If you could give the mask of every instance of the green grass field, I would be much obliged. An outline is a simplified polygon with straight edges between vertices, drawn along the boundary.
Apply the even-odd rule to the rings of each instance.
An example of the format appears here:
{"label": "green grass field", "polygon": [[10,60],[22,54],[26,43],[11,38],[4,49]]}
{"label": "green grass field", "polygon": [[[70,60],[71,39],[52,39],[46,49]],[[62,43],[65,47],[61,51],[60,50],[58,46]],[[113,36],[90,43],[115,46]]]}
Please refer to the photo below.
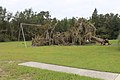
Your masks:
{"label": "green grass field", "polygon": [[16,65],[19,63],[30,61],[34,61],[48,63],[52,64],[68,66],[80,68],[96,70],[102,71],[106,71],[111,72],[120,73],[120,52],[118,49],[117,42],[115,41],[111,41],[112,45],[108,46],[102,46],[98,44],[96,45],[78,46],[50,46],[32,47],[30,46],[30,42],[27,42],[28,48],[25,48],[23,42],[1,42],[0,45],[0,80],[24,80],[22,79],[29,80],[69,80],[99,80],[87,77],[83,77],[76,75],[64,73],[57,72],[39,69],[32,68],[20,66]]}

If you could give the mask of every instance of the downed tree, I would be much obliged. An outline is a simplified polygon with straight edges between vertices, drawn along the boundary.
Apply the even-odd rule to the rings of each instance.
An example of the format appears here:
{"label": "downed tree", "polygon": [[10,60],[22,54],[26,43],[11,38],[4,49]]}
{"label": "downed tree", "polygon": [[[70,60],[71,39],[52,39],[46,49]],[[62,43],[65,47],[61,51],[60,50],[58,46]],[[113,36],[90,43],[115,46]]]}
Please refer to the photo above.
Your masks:
{"label": "downed tree", "polygon": [[50,27],[41,35],[37,34],[39,35],[37,35],[33,38],[32,39],[32,46],[38,46],[53,45],[81,45],[88,44],[93,42],[92,40],[92,36],[95,36],[96,29],[94,25],[89,22],[83,22],[82,20],[82,22],[75,24],[76,25],[68,30],[69,31],[63,32],[56,32],[55,29],[55,25],[54,27]]}

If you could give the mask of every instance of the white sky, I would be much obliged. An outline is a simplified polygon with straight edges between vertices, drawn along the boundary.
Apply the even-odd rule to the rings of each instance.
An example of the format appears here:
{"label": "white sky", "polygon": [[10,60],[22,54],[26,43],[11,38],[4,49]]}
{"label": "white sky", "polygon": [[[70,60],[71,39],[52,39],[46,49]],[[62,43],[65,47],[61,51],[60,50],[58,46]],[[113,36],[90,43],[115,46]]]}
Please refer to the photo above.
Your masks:
{"label": "white sky", "polygon": [[95,8],[97,8],[98,12],[98,14],[102,14],[111,13],[111,12],[116,14],[116,13],[120,14],[120,0],[0,0],[0,6],[4,7],[5,8],[9,11],[15,13],[18,11],[23,11],[25,9],[32,8],[34,12],[35,10],[36,12],[45,11],[49,11],[52,16],[52,17],[56,17],[57,18],[62,19],[66,17],[70,18],[74,16],[75,17],[82,17],[89,18],[92,14]]}

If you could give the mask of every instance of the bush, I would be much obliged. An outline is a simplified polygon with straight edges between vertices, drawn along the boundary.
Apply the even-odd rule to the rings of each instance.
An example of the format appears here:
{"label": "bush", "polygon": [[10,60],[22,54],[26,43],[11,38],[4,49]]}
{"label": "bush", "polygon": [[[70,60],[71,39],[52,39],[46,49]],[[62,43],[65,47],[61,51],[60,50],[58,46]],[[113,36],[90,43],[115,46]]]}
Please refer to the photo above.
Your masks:
{"label": "bush", "polygon": [[118,46],[120,50],[120,33],[118,36]]}
{"label": "bush", "polygon": [[0,34],[0,42],[4,42],[11,41],[10,38],[10,36],[5,34]]}

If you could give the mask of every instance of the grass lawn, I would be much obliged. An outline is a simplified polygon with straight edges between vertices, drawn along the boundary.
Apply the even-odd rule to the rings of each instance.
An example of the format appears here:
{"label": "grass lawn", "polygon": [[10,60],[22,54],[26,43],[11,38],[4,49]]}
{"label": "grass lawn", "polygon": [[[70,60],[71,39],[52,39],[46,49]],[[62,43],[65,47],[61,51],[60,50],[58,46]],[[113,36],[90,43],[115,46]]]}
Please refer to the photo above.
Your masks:
{"label": "grass lawn", "polygon": [[86,77],[82,77],[77,75],[63,73],[45,70],[32,68],[20,66],[17,65],[18,63],[30,61],[34,61],[48,63],[60,65],[70,66],[80,68],[90,69],[102,71],[106,71],[111,72],[120,73],[120,52],[118,49],[117,42],[115,41],[111,41],[112,45],[108,46],[95,45],[81,46],[50,46],[32,47],[30,46],[30,42],[26,43],[28,44],[28,48],[25,48],[23,42],[5,42],[0,43],[0,79],[3,80],[17,80],[24,80],[22,79],[29,80],[69,80],[99,80],[97,79],[90,78]]}

